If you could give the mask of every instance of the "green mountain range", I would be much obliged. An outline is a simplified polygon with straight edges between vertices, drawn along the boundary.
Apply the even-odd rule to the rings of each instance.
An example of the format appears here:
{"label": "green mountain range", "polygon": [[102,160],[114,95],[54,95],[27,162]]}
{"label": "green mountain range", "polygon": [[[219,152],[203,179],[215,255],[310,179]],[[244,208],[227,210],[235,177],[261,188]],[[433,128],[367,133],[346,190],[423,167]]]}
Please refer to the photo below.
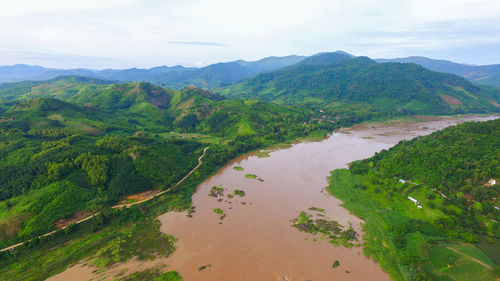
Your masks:
{"label": "green mountain range", "polygon": [[325,53],[305,59],[301,63],[270,72],[260,74],[252,78],[224,89],[221,93],[230,98],[242,98],[259,99],[279,104],[303,104],[329,108],[336,108],[351,104],[362,105],[377,111],[390,112],[405,114],[439,114],[499,111],[500,91],[496,89],[487,87],[479,87],[464,79],[455,75],[434,72],[414,64],[390,63],[378,63],[366,57],[352,57],[336,53]]}
{"label": "green mountain range", "polygon": [[[0,107],[5,118],[12,121],[3,123],[2,126],[21,126],[21,120],[28,120],[32,123],[39,119],[31,117],[33,108],[25,105],[35,103],[66,103],[68,108],[83,112],[95,111],[95,114],[86,114],[87,121],[83,123],[82,114],[65,114],[65,106],[60,106],[61,113],[45,114],[42,124],[49,122],[47,126],[53,126],[55,122],[64,123],[71,121],[75,124],[79,119],[82,126],[91,126],[93,130],[106,131],[108,126],[116,126],[125,127],[168,130],[176,128],[185,131],[220,135],[226,137],[235,137],[239,135],[261,136],[265,134],[274,139],[273,122],[285,122],[289,117],[298,122],[290,125],[287,129],[300,131],[302,135],[307,132],[309,125],[305,126],[301,123],[308,121],[319,113],[307,108],[284,107],[265,102],[257,101],[228,100],[221,96],[195,87],[188,87],[182,90],[171,90],[143,82],[136,82],[121,84],[109,84],[102,81],[78,77],[60,77],[43,82],[25,82],[3,85],[0,89],[0,99],[4,101],[4,105]],[[109,116],[110,120],[99,126],[97,120],[89,120],[98,116]],[[324,123],[325,129],[333,123]],[[91,82],[103,82],[97,85]]]}
{"label": "green mountain range", "polygon": [[254,61],[249,61],[239,60],[231,62],[218,63],[200,68],[177,66],[170,67],[166,66],[155,67],[148,69],[139,69],[135,68],[119,70],[115,69],[96,70],[90,69],[54,69],[37,66],[22,65],[0,66],[0,82],[19,82],[29,80],[39,81],[52,79],[61,76],[81,76],[102,79],[126,82],[148,82],[176,89],[181,89],[187,86],[192,85],[205,88],[215,88],[227,85],[240,80],[251,77],[259,73],[270,71],[289,65],[295,64],[306,57],[292,55],[283,57],[269,57]]}

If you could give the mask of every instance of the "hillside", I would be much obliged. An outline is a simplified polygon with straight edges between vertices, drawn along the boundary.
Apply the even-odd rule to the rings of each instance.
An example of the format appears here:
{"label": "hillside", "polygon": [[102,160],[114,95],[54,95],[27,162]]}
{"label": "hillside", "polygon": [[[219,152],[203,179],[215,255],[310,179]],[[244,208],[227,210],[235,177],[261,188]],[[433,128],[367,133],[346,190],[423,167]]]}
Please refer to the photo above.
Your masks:
{"label": "hillside", "polygon": [[[447,128],[429,135],[402,142],[388,150],[384,150],[370,158],[352,163],[349,170],[336,170],[332,172],[328,191],[344,202],[344,206],[365,221],[365,253],[379,261],[382,267],[396,280],[489,280],[493,280],[500,261],[498,249],[500,233],[500,215],[497,198],[500,194],[499,184],[493,185],[488,181],[500,178],[500,119],[484,122],[471,122]],[[418,205],[410,200],[416,200]]]}
{"label": "hillside", "polygon": [[422,57],[412,56],[412,57],[389,59],[377,59],[376,61],[381,63],[388,62],[411,63],[420,65],[430,70],[440,72],[453,74],[461,76],[478,84],[490,85],[500,87],[500,64],[490,65],[473,65],[461,64],[445,60],[439,60]]}
{"label": "hillside", "polygon": [[14,102],[7,106],[3,105],[0,115],[2,119],[0,128],[6,130],[12,129],[23,130],[70,127],[90,133],[100,132],[105,131],[108,126],[112,126],[121,123],[123,127],[125,123],[124,118],[87,107],[76,105],[56,99],[48,98],[37,98],[33,99]]}
{"label": "hillside", "polygon": [[[500,100],[500,90],[479,87],[458,76],[430,71],[420,66],[413,64],[389,63],[378,63],[366,57],[360,57],[352,58],[346,55],[331,53],[325,53],[305,60],[301,63],[272,72],[260,74],[255,77],[230,87],[220,92],[229,97],[254,98],[281,104],[302,104],[326,107],[343,107],[347,104],[356,104],[371,108],[376,111],[391,112],[402,114],[441,114],[475,112],[488,112],[500,110],[498,104]],[[312,60],[310,64],[306,62]]]}
{"label": "hillside", "polygon": [[[305,126],[301,123],[310,121],[311,117],[320,114],[309,109],[301,108],[282,107],[264,102],[252,101],[225,100],[222,96],[194,87],[188,87],[179,91],[171,90],[143,82],[136,82],[121,84],[109,84],[105,81],[76,77],[62,77],[42,82],[23,82],[0,85],[0,99],[9,104],[24,101],[28,101],[34,98],[49,98],[62,100],[88,109],[93,108],[103,113],[110,114],[119,120],[126,118],[134,127],[142,127],[150,129],[161,128],[165,130],[176,128],[188,132],[200,132],[228,137],[234,137],[238,135],[259,135],[273,132],[272,123],[277,122],[284,122],[289,118],[298,118],[301,122],[290,123],[286,130],[301,131],[301,135],[306,133],[313,124]],[[324,122],[321,126],[325,128],[336,126],[330,122]],[[92,82],[104,82],[99,85]]]}

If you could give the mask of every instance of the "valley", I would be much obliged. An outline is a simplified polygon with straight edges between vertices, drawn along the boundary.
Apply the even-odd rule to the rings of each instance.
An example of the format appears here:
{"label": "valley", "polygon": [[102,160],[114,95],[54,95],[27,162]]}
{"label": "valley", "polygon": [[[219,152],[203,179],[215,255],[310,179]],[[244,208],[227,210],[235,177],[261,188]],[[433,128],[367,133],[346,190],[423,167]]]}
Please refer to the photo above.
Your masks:
{"label": "valley", "polygon": [[[185,280],[219,280],[226,278],[233,280],[279,280],[284,278],[288,280],[325,280],[329,278],[340,278],[344,280],[390,280],[389,276],[372,260],[363,256],[363,248],[358,246],[351,247],[333,246],[322,234],[312,235],[301,232],[291,227],[293,219],[302,211],[315,212],[344,226],[350,225],[356,231],[358,241],[363,241],[362,221],[342,207],[343,202],[329,195],[325,189],[327,182],[326,178],[331,170],[344,168],[352,161],[368,157],[383,149],[387,149],[402,140],[428,134],[452,125],[473,120],[490,120],[498,117],[468,116],[456,118],[432,118],[426,122],[421,121],[390,124],[377,124],[358,126],[335,133],[324,141],[299,143],[288,148],[271,150],[268,157],[258,157],[258,153],[245,154],[233,160],[198,186],[192,198],[195,211],[189,216],[184,212],[170,212],[157,217],[162,225],[160,230],[178,238],[177,248],[171,257],[159,261],[164,270],[177,270]],[[102,278],[118,271],[114,269],[103,274],[92,274],[93,269],[87,266],[77,265],[55,277],[51,280],[86,280],[91,277]],[[127,265],[129,271],[144,270],[145,265],[154,266],[149,262],[135,262]],[[220,196],[208,196],[214,185],[221,188]],[[227,215],[222,219],[212,211],[218,207]],[[245,191],[243,197],[230,195],[237,189]],[[249,173],[257,175],[262,181],[244,177]],[[331,264],[337,259],[341,265],[332,270]],[[205,265],[211,266],[203,270],[198,269]]]}
{"label": "valley", "polygon": [[[497,245],[499,217],[495,208],[497,187],[479,188],[485,177],[497,178],[496,122],[484,136],[472,129],[498,117],[500,92],[497,88],[475,84],[456,75],[434,72],[414,64],[378,63],[366,57],[355,57],[342,51],[303,57],[286,57],[236,63],[246,69],[235,73],[230,80],[194,83],[182,79],[166,88],[158,81],[117,81],[95,76],[56,76],[52,79],[0,84],[0,249],[1,280],[225,280],[327,280],[332,277],[347,280],[426,280],[430,278],[452,279],[463,271],[465,264],[484,280],[494,276],[498,261],[486,243]],[[432,144],[403,149],[402,156],[386,157],[374,169],[365,158],[375,157],[374,163],[392,147],[402,150],[402,142],[452,126],[448,131],[458,133],[453,125],[475,120],[484,122],[469,124],[461,137],[453,137],[454,143],[440,142],[440,150],[431,152]],[[382,213],[386,208],[398,210],[391,218],[365,211],[373,206]],[[468,156],[459,153],[460,163],[449,159],[457,151],[469,151]],[[208,70],[202,68],[182,70],[195,76]],[[414,207],[422,211],[417,216],[409,215],[403,210]],[[423,153],[435,163],[415,162]],[[391,221],[399,222],[405,233],[398,233]],[[231,63],[216,66],[231,74]],[[425,225],[424,229],[410,228],[410,224]],[[175,78],[171,69],[161,75]],[[397,179],[411,184],[402,188]],[[362,173],[351,175],[347,167]],[[420,204],[410,205],[409,196]],[[405,196],[395,198],[395,189]],[[461,170],[459,176],[449,171]],[[429,256],[433,263],[423,262]]]}

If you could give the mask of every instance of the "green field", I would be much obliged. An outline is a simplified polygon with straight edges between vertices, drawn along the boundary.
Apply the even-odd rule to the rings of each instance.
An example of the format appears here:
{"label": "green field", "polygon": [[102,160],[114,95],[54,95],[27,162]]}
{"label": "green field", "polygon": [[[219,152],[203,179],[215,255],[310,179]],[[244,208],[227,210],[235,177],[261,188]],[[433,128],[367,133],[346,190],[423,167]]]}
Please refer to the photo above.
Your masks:
{"label": "green field", "polygon": [[[352,175],[349,170],[335,170],[330,178],[330,184],[327,189],[331,194],[343,201],[345,207],[365,221],[363,226],[365,243],[364,248],[365,254],[379,262],[383,269],[387,271],[394,280],[412,280],[416,278],[424,278],[417,273],[422,270],[434,280],[493,280],[495,276],[495,268],[499,266],[484,252],[475,245],[461,242],[447,243],[447,234],[435,224],[436,220],[446,215],[440,211],[432,210],[426,213],[419,209],[410,201],[406,197],[406,193],[397,192],[398,188],[404,190],[408,188],[396,181],[390,185],[396,188],[396,192],[384,190],[379,186],[380,191],[375,191],[376,185],[371,184],[367,187],[367,178]],[[408,193],[414,195],[423,194],[429,191]],[[422,201],[423,209],[431,209],[425,206],[426,201]],[[384,185],[386,190],[388,185]]]}

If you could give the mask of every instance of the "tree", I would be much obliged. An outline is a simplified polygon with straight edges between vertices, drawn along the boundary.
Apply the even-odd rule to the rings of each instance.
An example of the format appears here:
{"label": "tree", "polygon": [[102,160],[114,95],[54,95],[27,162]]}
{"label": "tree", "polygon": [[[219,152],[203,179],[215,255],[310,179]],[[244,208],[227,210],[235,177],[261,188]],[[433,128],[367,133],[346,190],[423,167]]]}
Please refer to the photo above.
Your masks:
{"label": "tree", "polygon": [[483,211],[483,207],[481,203],[479,202],[475,202],[472,206],[473,210],[478,213],[482,213]]}
{"label": "tree", "polygon": [[87,174],[92,184],[96,185],[103,184],[107,181],[108,168],[108,164],[109,160],[106,156],[102,155],[93,155],[89,153],[83,153],[75,159],[75,164],[80,166]]}

